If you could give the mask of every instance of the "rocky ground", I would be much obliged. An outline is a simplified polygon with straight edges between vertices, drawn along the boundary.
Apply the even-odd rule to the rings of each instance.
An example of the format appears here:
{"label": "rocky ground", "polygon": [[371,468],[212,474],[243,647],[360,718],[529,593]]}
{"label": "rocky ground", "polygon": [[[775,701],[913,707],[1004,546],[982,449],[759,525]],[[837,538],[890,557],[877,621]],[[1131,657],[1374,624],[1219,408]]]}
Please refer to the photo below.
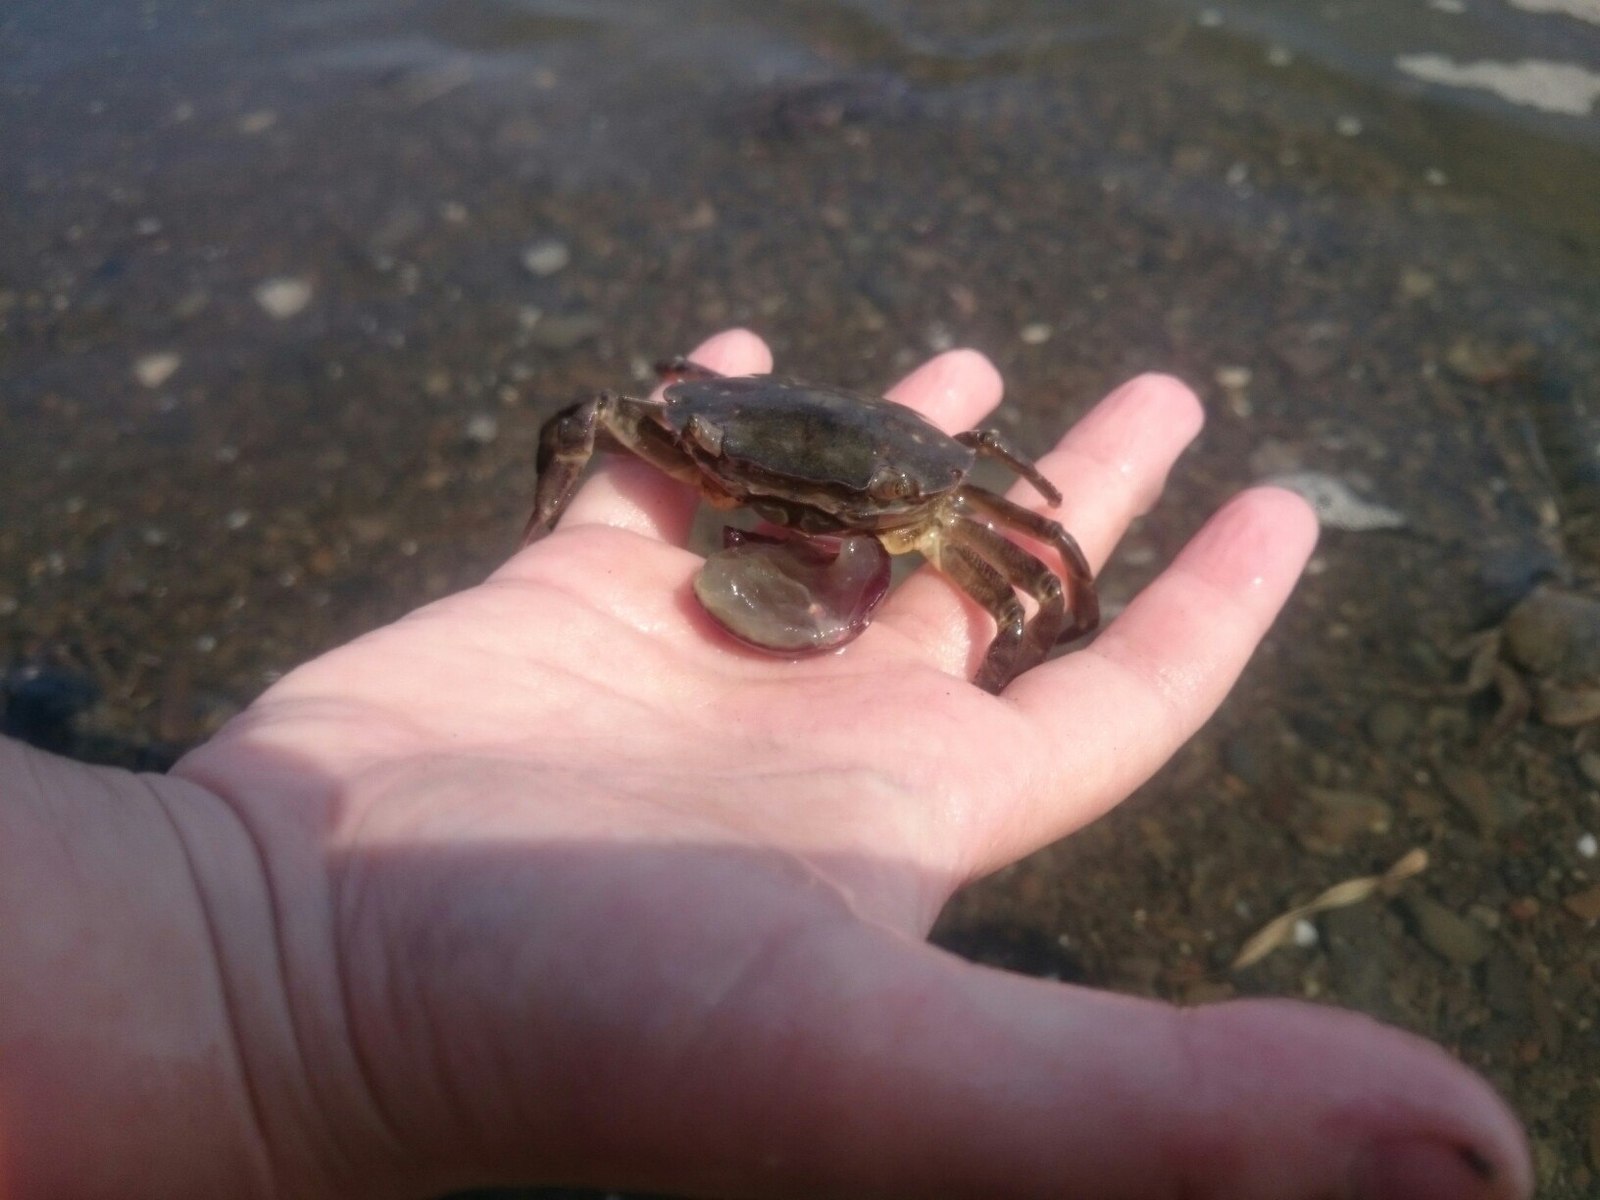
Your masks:
{"label": "rocky ground", "polygon": [[[1497,150],[1471,121],[1372,93],[1190,22],[1117,30],[993,62],[865,45],[852,29],[777,30],[810,57],[801,73],[709,72],[657,30],[527,34],[464,29],[436,14],[430,34],[459,51],[412,60],[390,40],[364,59],[292,52],[275,33],[215,34],[214,62],[128,27],[122,56],[48,88],[21,79],[0,96],[0,160],[22,165],[0,189],[12,230],[0,245],[0,651],[7,730],[81,758],[160,768],[300,659],[481,576],[508,554],[526,512],[537,425],[577,390],[635,383],[648,363],[732,322],[753,325],[807,376],[875,389],[936,349],[975,344],[996,358],[1012,390],[1001,425],[1031,451],[1128,374],[1159,367],[1192,380],[1212,411],[1204,441],[1175,473],[1168,502],[1132,533],[1104,580],[1112,611],[1171,557],[1208,509],[1249,481],[1292,476],[1319,496],[1332,526],[1300,591],[1222,714],[1114,816],[961,895],[936,932],[943,944],[1002,966],[1193,1003],[1244,994],[1290,994],[1359,1008],[1440,1041],[1497,1082],[1530,1126],[1545,1197],[1578,1200],[1600,1180],[1600,938],[1600,747],[1545,708],[1493,732],[1500,694],[1467,691],[1466,635],[1495,628],[1541,577],[1562,577],[1583,600],[1535,620],[1547,641],[1593,630],[1597,338],[1593,164],[1549,146],[1574,186],[1565,205],[1458,183],[1453,162],[1418,154],[1442,128],[1474,155]],[[1376,874],[1419,847],[1430,865],[1389,892],[1308,918],[1256,966],[1229,967],[1251,933],[1338,882]],[[1553,673],[1501,645],[1478,659],[1544,699]],[[1581,706],[1594,679],[1557,680]]]}

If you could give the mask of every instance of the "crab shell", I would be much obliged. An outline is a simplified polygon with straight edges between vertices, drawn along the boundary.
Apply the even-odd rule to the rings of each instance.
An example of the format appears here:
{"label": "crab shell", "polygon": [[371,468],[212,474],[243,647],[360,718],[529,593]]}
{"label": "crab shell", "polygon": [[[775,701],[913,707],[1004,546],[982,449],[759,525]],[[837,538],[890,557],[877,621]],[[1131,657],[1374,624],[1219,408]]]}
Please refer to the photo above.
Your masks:
{"label": "crab shell", "polygon": [[[810,533],[891,529],[962,484],[975,463],[976,450],[950,437],[911,408],[889,400],[770,376],[753,376],[681,381],[666,388],[663,422],[678,433],[704,475],[772,521]],[[768,516],[762,501],[776,501],[794,517]],[[771,402],[776,390],[784,403]]]}

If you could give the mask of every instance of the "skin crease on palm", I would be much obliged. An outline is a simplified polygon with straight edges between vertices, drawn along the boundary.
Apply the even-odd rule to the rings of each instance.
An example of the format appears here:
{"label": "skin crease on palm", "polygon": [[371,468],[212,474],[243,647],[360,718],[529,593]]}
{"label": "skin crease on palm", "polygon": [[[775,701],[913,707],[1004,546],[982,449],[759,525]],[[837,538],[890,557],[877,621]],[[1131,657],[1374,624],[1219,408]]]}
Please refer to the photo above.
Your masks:
{"label": "skin crease on palm", "polygon": [[[1246,1001],[1192,1010],[992,972],[927,947],[923,936],[953,890],[1089,823],[1149,776],[1215,710],[1289,593],[1316,536],[1300,500],[1266,488],[1235,497],[1089,647],[1026,672],[995,698],[967,683],[993,625],[947,582],[923,570],[887,600],[874,626],[842,653],[787,662],[745,650],[716,632],[689,593],[698,558],[682,548],[694,497],[642,464],[613,457],[592,472],[554,533],[475,586],[296,669],[166,777],[131,777],[0,744],[0,917],[9,938],[0,995],[0,1197],[424,1196],[473,1185],[559,1182],[689,1195],[771,1197],[1055,1197],[1282,1200],[1525,1196],[1531,1185],[1521,1130],[1488,1086],[1438,1048],[1353,1014],[1284,1001]],[[1198,402],[1176,381],[1151,375],[1125,385],[1086,416],[1040,464],[1066,495],[1059,511],[1098,569],[1202,423]],[[929,362],[891,392],[950,431],[976,426],[1000,400],[1000,380],[982,356],[958,350]],[[693,356],[728,374],[768,370],[767,348],[738,330],[709,340]]]}

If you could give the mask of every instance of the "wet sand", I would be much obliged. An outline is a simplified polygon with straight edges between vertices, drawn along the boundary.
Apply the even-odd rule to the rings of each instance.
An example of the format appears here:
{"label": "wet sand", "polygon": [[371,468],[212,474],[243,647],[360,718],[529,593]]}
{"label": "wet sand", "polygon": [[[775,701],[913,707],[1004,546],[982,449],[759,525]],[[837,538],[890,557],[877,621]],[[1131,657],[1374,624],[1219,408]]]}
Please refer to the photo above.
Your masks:
{"label": "wet sand", "polygon": [[[665,17],[621,28],[490,6],[407,6],[386,17],[312,5],[280,21],[229,12],[198,26],[151,8],[153,26],[80,0],[56,11],[92,33],[72,55],[38,14],[0,27],[20,56],[0,100],[0,160],[20,165],[0,187],[0,435],[0,649],[10,727],[80,758],[160,767],[304,657],[477,579],[509,554],[526,513],[540,420],[580,390],[638,384],[649,362],[734,323],[761,331],[786,370],[875,390],[938,349],[971,344],[993,356],[1009,383],[1000,427],[1033,453],[1116,382],[1149,368],[1183,375],[1206,397],[1211,423],[1157,510],[1131,533],[1102,581],[1112,612],[1180,548],[1206,511],[1249,482],[1305,472],[1343,493],[1309,576],[1225,709],[1159,777],[1110,818],[962,895],[937,936],[984,961],[1192,1003],[1246,994],[1297,995],[1359,1008],[1442,1042],[1497,1083],[1530,1126],[1545,1197],[1591,1196],[1600,1170],[1600,1046],[1594,1031],[1600,765],[1579,735],[1531,719],[1484,748],[1494,697],[1451,694],[1467,670],[1449,648],[1498,621],[1543,573],[1593,588],[1586,405],[1597,405],[1600,215],[1593,148],[1336,75],[1252,31],[1163,9],[988,43],[906,39],[840,5],[824,21],[676,30]],[[1325,915],[1255,968],[1228,968],[1245,939],[1270,918],[1341,880],[1375,873],[1418,846],[1432,865],[1397,894]],[[1485,154],[1527,164],[1521,192],[1482,165]]]}

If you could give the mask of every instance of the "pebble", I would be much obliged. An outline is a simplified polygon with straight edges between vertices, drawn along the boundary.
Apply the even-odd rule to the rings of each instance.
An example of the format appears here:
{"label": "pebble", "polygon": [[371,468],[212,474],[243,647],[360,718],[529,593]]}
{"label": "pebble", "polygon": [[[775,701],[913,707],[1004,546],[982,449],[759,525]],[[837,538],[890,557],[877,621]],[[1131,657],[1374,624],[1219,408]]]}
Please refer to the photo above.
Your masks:
{"label": "pebble", "polygon": [[1497,1018],[1520,1027],[1526,1025],[1531,1017],[1530,989],[1531,985],[1528,969],[1508,947],[1498,945],[1485,963],[1483,978],[1483,995]]}
{"label": "pebble", "polygon": [[182,361],[181,356],[174,352],[158,352],[141,357],[134,363],[133,372],[139,383],[148,388],[158,388],[168,381],[178,369]]}
{"label": "pebble", "polygon": [[275,111],[269,110],[257,110],[242,116],[239,120],[237,126],[240,132],[247,135],[256,135],[267,131],[277,123],[278,117]]}
{"label": "pebble", "polygon": [[1600,921],[1600,885],[1595,885],[1565,897],[1562,904],[1569,912],[1587,922]]}
{"label": "pebble", "polygon": [[58,748],[70,734],[70,723],[99,699],[100,689],[93,679],[62,668],[30,665],[0,673],[0,731],[45,748]]}
{"label": "pebble", "polygon": [[1591,784],[1600,787],[1600,751],[1586,750],[1577,756],[1577,764],[1580,771]]}
{"label": "pebble", "polygon": [[312,286],[307,280],[289,277],[276,277],[261,283],[254,291],[255,300],[267,314],[277,320],[284,320],[297,315],[307,307],[312,297]]}
{"label": "pebble", "polygon": [[1369,736],[1375,744],[1382,748],[1391,749],[1403,743],[1415,728],[1416,720],[1412,707],[1401,700],[1390,699],[1379,702],[1367,715],[1366,726]]}
{"label": "pebble", "polygon": [[546,277],[556,274],[566,267],[571,261],[571,254],[567,245],[559,240],[547,239],[534,243],[525,249],[522,256],[523,266],[535,277]]}
{"label": "pebble", "polygon": [[1425,298],[1434,294],[1437,289],[1437,278],[1430,273],[1415,267],[1407,266],[1400,271],[1399,290],[1404,299],[1412,300]]}
{"label": "pebble", "polygon": [[1222,366],[1215,371],[1214,378],[1218,385],[1228,390],[1238,390],[1246,388],[1250,385],[1253,379],[1253,371],[1247,366]]}
{"label": "pebble", "polygon": [[1311,504],[1322,524],[1332,528],[1357,532],[1404,527],[1407,523],[1405,515],[1396,510],[1361,498],[1343,480],[1326,473],[1307,470],[1287,473],[1270,478],[1266,482],[1297,492]]}
{"label": "pebble", "polygon": [[467,441],[479,445],[489,445],[495,441],[499,432],[497,419],[493,414],[479,413],[470,417],[465,426],[464,435]]}
{"label": "pebble", "polygon": [[1355,839],[1365,834],[1386,832],[1392,826],[1392,812],[1390,806],[1380,798],[1359,792],[1332,788],[1310,787],[1305,790],[1312,807],[1309,823],[1294,830],[1297,841],[1312,853],[1331,855],[1340,853]]}
{"label": "pebble", "polygon": [[1593,833],[1586,832],[1579,837],[1576,844],[1576,849],[1581,857],[1593,859],[1600,851],[1600,844]]}
{"label": "pebble", "polygon": [[1504,624],[1507,654],[1519,665],[1539,676],[1583,684],[1600,672],[1600,601],[1587,594],[1547,584],[1536,588],[1511,611]]}
{"label": "pebble", "polygon": [[1440,779],[1447,793],[1466,816],[1470,818],[1480,833],[1488,836],[1494,834],[1502,824],[1502,807],[1489,780],[1482,772],[1472,767],[1446,762],[1439,765],[1438,770]]}
{"label": "pebble", "polygon": [[600,317],[592,313],[580,312],[571,314],[542,316],[527,330],[527,338],[532,345],[546,350],[559,351],[571,349],[598,335],[603,328],[603,323]]}
{"label": "pebble", "polygon": [[1053,334],[1053,330],[1050,325],[1040,322],[1035,322],[1024,326],[1019,332],[1019,338],[1026,345],[1040,345],[1049,341]]}
{"label": "pebble", "polygon": [[1335,123],[1335,131],[1342,136],[1352,138],[1358,136],[1363,132],[1364,126],[1360,118],[1350,114],[1345,114],[1338,117]]}
{"label": "pebble", "polygon": [[1267,744],[1266,736],[1252,731],[1247,731],[1224,742],[1221,753],[1224,768],[1249,787],[1262,787],[1269,784],[1273,765],[1277,760],[1273,748]]}
{"label": "pebble", "polygon": [[1491,938],[1473,922],[1462,917],[1443,905],[1423,895],[1413,894],[1405,897],[1401,902],[1411,917],[1416,934],[1423,944],[1447,962],[1461,966],[1473,966],[1483,960],[1492,948]]}

